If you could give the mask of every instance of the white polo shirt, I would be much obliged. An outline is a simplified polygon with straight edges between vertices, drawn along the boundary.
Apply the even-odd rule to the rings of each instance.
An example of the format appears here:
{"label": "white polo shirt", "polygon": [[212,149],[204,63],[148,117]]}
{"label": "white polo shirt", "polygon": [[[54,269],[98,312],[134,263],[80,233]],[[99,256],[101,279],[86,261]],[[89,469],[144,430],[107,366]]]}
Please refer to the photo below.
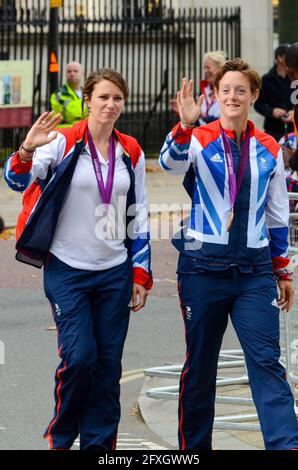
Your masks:
{"label": "white polo shirt", "polygon": [[[127,251],[124,245],[125,232],[126,226],[125,222],[126,204],[126,199],[130,184],[130,177],[126,166],[122,159],[123,150],[121,145],[117,142],[114,181],[109,211],[107,215],[98,188],[88,144],[83,150],[79,157],[69,189],[67,193],[59,216],[57,225],[50,249],[53,254],[62,261],[72,267],[85,270],[103,270],[122,264],[127,258]],[[106,184],[108,169],[108,163],[98,151],[104,185]]]}

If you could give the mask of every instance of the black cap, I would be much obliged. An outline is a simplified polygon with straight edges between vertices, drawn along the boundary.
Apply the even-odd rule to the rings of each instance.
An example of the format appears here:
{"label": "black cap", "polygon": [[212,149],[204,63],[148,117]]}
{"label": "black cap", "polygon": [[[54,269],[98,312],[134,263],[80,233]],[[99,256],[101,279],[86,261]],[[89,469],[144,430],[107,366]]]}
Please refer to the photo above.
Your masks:
{"label": "black cap", "polygon": [[286,52],[291,46],[291,44],[287,43],[283,43],[285,44],[281,44],[275,49],[274,54],[275,59],[277,59],[278,56],[284,56]]}
{"label": "black cap", "polygon": [[287,67],[293,69],[298,70],[298,42],[297,42],[293,44],[286,50],[285,57],[285,62]]}

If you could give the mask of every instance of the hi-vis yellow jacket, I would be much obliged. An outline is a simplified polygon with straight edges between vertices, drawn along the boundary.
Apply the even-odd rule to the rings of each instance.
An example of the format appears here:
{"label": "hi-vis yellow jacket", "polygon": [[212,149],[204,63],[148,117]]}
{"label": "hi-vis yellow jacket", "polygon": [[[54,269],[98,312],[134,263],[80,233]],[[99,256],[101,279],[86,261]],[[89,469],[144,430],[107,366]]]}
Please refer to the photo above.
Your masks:
{"label": "hi-vis yellow jacket", "polygon": [[58,127],[71,127],[72,125],[86,117],[87,117],[87,109],[85,105],[82,112],[82,101],[76,94],[72,88],[66,83],[51,95],[50,101],[51,105],[51,109],[56,113],[61,113],[63,119],[61,123]]}

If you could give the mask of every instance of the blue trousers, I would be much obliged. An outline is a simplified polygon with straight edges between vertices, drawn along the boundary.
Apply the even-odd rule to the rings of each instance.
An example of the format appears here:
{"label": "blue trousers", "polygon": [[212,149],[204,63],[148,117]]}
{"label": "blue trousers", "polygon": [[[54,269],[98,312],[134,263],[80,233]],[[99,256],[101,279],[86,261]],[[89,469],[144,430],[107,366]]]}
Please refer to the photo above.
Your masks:
{"label": "blue trousers", "polygon": [[49,442],[51,448],[69,449],[80,432],[80,450],[91,449],[95,450],[106,449],[114,449],[116,445],[117,431],[120,418],[120,394],[121,362],[124,343],[128,328],[130,311],[129,304],[132,291],[132,268],[129,260],[116,267],[102,271],[89,271],[72,268],[52,255],[44,270],[44,281],[45,293],[51,304],[58,333],[58,345],[61,362],[57,369],[55,377],[55,409],[54,416],[47,429],[44,436]]}
{"label": "blue trousers", "polygon": [[298,447],[298,425],[294,410],[293,397],[285,376],[285,370],[279,362],[280,353],[279,340],[279,309],[276,305],[277,294],[276,283],[271,272],[260,275],[241,273],[236,266],[223,271],[209,271],[201,269],[190,273],[178,273],[178,284],[186,337],[186,359],[180,379],[179,414],[179,430],[178,435],[180,449],[210,450],[212,446],[212,433],[216,387],[217,363],[223,336],[227,326],[229,314],[245,355],[252,395],[257,410],[266,449],[275,450],[284,450]]}

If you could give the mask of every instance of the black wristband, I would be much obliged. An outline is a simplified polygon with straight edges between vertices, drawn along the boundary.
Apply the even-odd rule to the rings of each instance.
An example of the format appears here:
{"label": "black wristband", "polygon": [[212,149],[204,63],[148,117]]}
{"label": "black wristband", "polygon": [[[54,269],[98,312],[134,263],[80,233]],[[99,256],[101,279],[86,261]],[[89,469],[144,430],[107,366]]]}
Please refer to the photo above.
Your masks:
{"label": "black wristband", "polygon": [[24,146],[22,142],[21,147],[22,150],[23,148],[25,152],[26,151],[28,153],[34,153],[36,149],[28,149],[25,147]]}

